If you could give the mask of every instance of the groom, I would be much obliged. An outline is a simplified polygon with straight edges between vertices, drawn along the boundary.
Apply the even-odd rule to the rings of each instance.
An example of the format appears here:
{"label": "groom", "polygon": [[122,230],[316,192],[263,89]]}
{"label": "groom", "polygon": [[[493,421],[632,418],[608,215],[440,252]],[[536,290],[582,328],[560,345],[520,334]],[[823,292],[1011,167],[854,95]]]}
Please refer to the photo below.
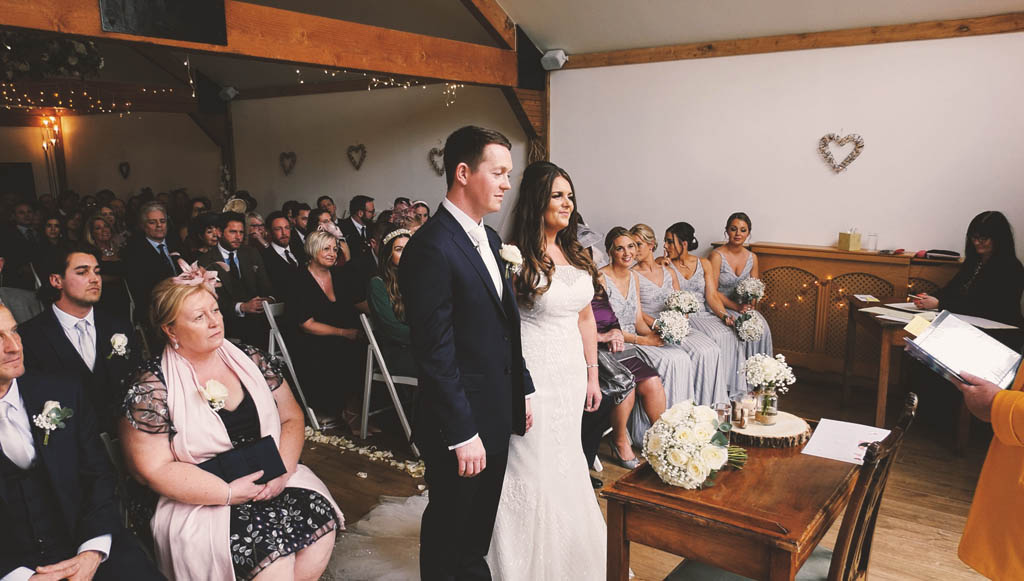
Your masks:
{"label": "groom", "polygon": [[420,390],[414,436],[426,465],[429,501],[422,520],[420,562],[421,576],[423,580],[491,579],[485,559],[489,546],[505,471],[511,433],[524,434],[533,422],[528,397],[535,390],[522,356],[519,315],[513,290],[498,252],[501,242],[495,231],[483,225],[482,216],[500,210],[512,166],[509,140],[499,132],[469,125],[450,134],[444,148],[444,162],[448,192],[435,216],[422,226],[406,246],[399,270],[399,282],[412,337],[413,353],[418,366]]}

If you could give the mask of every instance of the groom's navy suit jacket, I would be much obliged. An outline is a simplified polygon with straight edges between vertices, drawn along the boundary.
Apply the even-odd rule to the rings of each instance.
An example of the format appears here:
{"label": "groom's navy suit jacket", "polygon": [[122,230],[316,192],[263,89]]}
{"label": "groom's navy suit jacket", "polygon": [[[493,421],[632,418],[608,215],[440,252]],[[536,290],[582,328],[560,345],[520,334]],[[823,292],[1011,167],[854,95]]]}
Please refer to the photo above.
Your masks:
{"label": "groom's navy suit jacket", "polygon": [[[80,384],[71,377],[45,374],[29,371],[16,381],[31,423],[33,415],[40,413],[45,402],[49,400],[58,401],[62,407],[72,408],[73,416],[64,422],[66,427],[51,431],[48,441],[44,446],[44,431],[33,424],[32,431],[35,444],[36,462],[41,463],[56,499],[56,511],[74,547],[94,537],[122,532],[115,490],[116,477],[98,434],[96,422],[90,403],[83,393]],[[0,528],[0,577],[25,564],[14,549],[25,544],[26,524],[11,520],[13,511],[9,504],[8,482],[0,481]]]}
{"label": "groom's navy suit jacket", "polygon": [[493,229],[487,228],[491,249],[502,273],[504,289],[500,299],[480,255],[469,237],[454,217],[443,207],[415,233],[405,248],[399,268],[399,283],[411,333],[413,353],[418,367],[420,393],[414,437],[420,447],[459,444],[479,434],[488,452],[505,452],[511,433],[525,434],[525,396],[534,392],[533,382],[523,360],[520,336],[520,319],[513,290],[499,254],[501,240]]}

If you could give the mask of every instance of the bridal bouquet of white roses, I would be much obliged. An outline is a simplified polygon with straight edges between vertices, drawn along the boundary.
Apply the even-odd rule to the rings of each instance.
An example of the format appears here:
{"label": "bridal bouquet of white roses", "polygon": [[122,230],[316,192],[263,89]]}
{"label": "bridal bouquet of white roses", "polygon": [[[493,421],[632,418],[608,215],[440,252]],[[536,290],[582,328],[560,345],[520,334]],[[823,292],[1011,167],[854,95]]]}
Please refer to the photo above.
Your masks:
{"label": "bridal bouquet of white roses", "polygon": [[751,277],[743,280],[739,282],[735,290],[735,294],[741,304],[750,304],[764,297],[765,291],[765,285],[760,279]]}
{"label": "bridal bouquet of white roses", "polygon": [[740,469],[748,458],[743,448],[728,445],[727,433],[732,429],[728,422],[719,422],[717,413],[708,406],[696,406],[688,399],[667,409],[645,434],[643,448],[643,455],[661,479],[667,484],[688,489],[711,486],[718,471],[729,465]]}
{"label": "bridal bouquet of white roses", "polygon": [[689,321],[686,315],[676,310],[669,309],[662,312],[655,321],[653,326],[653,330],[658,333],[664,342],[672,344],[679,344],[684,340],[690,329]]}
{"label": "bridal bouquet of white roses", "polygon": [[740,339],[745,342],[756,341],[762,338],[764,331],[762,320],[755,315],[753,311],[748,311],[738,316],[734,322],[734,326]]}
{"label": "bridal bouquet of white roses", "polygon": [[666,298],[666,308],[670,310],[674,310],[684,314],[692,314],[697,312],[700,308],[702,303],[699,298],[695,293],[688,291],[674,291]]}

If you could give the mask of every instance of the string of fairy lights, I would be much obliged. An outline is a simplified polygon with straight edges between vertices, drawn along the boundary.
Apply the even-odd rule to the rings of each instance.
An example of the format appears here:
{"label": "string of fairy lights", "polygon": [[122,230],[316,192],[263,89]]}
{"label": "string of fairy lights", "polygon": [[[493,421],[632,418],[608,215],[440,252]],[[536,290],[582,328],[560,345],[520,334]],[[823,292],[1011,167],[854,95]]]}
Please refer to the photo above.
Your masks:
{"label": "string of fairy lights", "polygon": [[[424,90],[428,88],[424,82],[417,79],[407,79],[403,80],[393,77],[364,72],[358,72],[367,82],[367,91],[382,88],[399,88],[406,90],[417,86]],[[445,82],[442,95],[446,108],[455,105],[458,90],[465,87],[463,83]],[[347,69],[338,70],[322,69],[323,76],[334,78],[339,74],[350,74]],[[301,68],[296,68],[295,72],[297,84],[304,85],[305,81],[304,73]]]}
{"label": "string of fairy lights", "polygon": [[[803,283],[795,296],[787,299],[774,298],[766,294],[763,304],[767,310],[773,310],[778,308],[787,309],[795,305],[802,304],[808,297],[811,293],[818,294],[818,288],[826,288],[834,283],[832,276],[830,275],[823,280],[819,279],[815,279],[810,283]],[[832,306],[837,309],[842,309],[846,307],[850,296],[847,292],[848,289],[844,287],[839,287],[836,293],[836,297],[832,299]],[[911,282],[907,284],[908,292],[912,292],[915,284]]]}

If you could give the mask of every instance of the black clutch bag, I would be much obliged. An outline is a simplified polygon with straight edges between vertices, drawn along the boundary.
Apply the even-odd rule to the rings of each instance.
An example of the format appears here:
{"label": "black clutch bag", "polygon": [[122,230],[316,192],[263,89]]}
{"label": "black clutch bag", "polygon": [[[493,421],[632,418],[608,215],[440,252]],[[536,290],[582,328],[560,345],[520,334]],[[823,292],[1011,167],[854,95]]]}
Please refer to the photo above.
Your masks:
{"label": "black clutch bag", "polygon": [[255,481],[256,484],[264,484],[286,473],[286,470],[274,439],[268,435],[258,440],[219,454],[208,460],[198,464],[200,468],[217,476],[229,483],[241,477],[263,469],[264,473],[261,478]]}

